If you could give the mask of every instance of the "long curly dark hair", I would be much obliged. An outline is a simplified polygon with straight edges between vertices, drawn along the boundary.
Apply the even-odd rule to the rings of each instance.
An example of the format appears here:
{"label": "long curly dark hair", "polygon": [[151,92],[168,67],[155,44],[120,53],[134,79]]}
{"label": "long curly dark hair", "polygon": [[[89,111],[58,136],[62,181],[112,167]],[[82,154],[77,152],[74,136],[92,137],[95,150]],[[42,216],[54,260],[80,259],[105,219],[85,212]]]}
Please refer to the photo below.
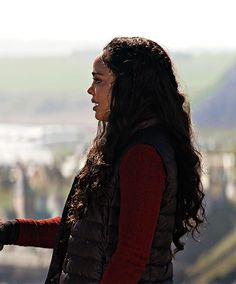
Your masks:
{"label": "long curly dark hair", "polygon": [[99,121],[97,134],[88,153],[85,165],[78,175],[79,179],[77,190],[71,202],[68,218],[71,222],[82,217],[88,206],[90,194],[95,191],[107,196],[105,190],[109,183],[113,171],[114,161],[117,153],[143,122],[154,119],[164,127],[170,136],[175,153],[178,171],[178,180],[177,203],[175,227],[173,234],[173,241],[176,247],[176,251],[184,249],[184,245],[180,239],[185,233],[191,232],[193,236],[198,230],[200,224],[205,220],[205,211],[203,205],[204,195],[201,182],[201,154],[196,150],[192,131],[189,105],[185,96],[181,93],[175,76],[170,58],[164,49],[154,41],[138,37],[116,37],[104,47],[102,59],[106,65],[115,75],[115,80],[112,87],[110,114],[107,121]]}

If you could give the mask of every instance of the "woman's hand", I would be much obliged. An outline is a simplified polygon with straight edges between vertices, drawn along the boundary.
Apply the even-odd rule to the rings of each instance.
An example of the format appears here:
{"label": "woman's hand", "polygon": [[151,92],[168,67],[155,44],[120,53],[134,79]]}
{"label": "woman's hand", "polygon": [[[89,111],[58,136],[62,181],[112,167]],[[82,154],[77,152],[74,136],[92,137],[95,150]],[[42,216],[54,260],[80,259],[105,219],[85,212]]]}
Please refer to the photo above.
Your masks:
{"label": "woman's hand", "polygon": [[0,251],[3,249],[4,245],[3,243],[2,245],[2,236],[3,238],[2,234],[3,226],[4,223],[2,219],[0,219]]}
{"label": "woman's hand", "polygon": [[4,221],[0,219],[0,250],[2,250],[5,244],[13,244],[17,241],[19,234],[19,224],[17,220]]}

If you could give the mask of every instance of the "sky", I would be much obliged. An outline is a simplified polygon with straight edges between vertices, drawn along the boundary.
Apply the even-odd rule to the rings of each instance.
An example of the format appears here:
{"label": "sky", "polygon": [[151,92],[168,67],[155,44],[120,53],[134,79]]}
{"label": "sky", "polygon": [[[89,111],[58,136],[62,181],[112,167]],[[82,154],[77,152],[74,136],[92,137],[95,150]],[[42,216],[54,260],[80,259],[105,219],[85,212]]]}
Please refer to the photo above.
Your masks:
{"label": "sky", "polygon": [[0,0],[0,51],[23,50],[29,48],[41,50],[46,49],[57,49],[63,51],[79,43],[83,48],[96,42],[97,46],[101,47],[116,36],[142,36],[153,39],[166,48],[172,50],[203,49],[236,49],[236,38],[235,34],[236,20],[235,14],[236,8],[236,0],[230,0],[154,0],[137,1],[131,0],[122,0],[116,1],[108,0]]}

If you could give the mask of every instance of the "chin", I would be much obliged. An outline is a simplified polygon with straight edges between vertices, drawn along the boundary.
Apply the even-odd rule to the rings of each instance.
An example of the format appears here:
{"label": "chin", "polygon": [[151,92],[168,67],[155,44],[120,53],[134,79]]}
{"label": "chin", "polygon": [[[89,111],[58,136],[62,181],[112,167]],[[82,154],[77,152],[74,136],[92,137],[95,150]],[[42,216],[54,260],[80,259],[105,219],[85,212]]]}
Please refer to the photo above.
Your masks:
{"label": "chin", "polygon": [[96,116],[95,114],[95,118],[99,121],[107,121],[108,119],[104,117],[100,116]]}

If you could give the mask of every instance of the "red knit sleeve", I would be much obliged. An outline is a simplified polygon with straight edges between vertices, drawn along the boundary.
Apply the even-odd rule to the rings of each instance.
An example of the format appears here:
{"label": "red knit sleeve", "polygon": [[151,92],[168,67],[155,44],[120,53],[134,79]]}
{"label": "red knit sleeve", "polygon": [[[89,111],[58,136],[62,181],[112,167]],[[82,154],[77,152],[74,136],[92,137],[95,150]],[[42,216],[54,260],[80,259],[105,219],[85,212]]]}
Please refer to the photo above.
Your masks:
{"label": "red knit sleeve", "polygon": [[121,162],[120,173],[120,190],[121,194],[119,226],[119,235],[117,248],[102,278],[101,284],[136,284],[140,280],[141,274],[144,270],[149,258],[153,238],[159,214],[162,195],[165,188],[165,173],[163,163],[160,156],[152,146],[143,144],[139,144],[134,146],[126,153]]}
{"label": "red knit sleeve", "polygon": [[56,217],[42,220],[26,219],[16,219],[20,224],[20,229],[18,241],[17,240],[16,245],[25,246],[41,247],[46,248],[53,248],[54,246],[61,218],[62,217]]}

